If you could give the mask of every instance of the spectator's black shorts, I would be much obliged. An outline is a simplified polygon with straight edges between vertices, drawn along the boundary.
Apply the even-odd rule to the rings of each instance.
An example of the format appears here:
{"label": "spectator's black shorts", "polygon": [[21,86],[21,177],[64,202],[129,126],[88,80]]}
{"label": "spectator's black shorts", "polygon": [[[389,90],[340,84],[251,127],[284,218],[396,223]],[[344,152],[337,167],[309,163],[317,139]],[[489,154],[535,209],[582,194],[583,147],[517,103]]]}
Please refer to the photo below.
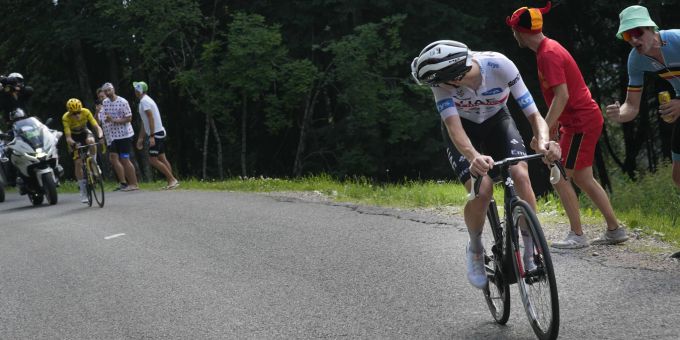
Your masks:
{"label": "spectator's black shorts", "polygon": [[129,159],[130,157],[130,153],[132,149],[132,143],[131,138],[128,138],[113,140],[109,147],[109,152],[118,154],[120,158]]}
{"label": "spectator's black shorts", "polygon": [[160,155],[165,153],[165,137],[161,138],[155,137],[155,144],[152,148],[152,146],[149,147],[149,156],[152,157],[156,157]]}

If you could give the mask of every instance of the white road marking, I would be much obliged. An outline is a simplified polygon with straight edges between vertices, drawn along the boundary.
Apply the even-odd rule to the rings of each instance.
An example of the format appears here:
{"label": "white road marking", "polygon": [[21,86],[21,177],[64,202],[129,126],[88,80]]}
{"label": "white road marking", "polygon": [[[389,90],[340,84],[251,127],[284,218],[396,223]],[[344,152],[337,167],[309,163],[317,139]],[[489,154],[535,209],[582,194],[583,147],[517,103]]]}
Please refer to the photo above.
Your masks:
{"label": "white road marking", "polygon": [[118,233],[120,234],[116,234],[105,237],[104,239],[107,240],[115,238],[126,235],[125,233]]}

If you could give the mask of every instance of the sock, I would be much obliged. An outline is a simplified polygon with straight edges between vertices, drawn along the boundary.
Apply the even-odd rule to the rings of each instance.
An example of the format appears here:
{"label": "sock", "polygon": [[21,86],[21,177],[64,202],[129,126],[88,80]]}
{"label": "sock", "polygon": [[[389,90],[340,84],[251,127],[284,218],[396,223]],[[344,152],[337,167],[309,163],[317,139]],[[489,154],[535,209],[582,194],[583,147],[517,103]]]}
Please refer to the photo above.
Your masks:
{"label": "sock", "polygon": [[83,179],[82,179],[78,181],[79,186],[81,195],[85,195],[86,191],[87,180]]}
{"label": "sock", "polygon": [[482,239],[482,232],[480,231],[476,232],[469,230],[468,229],[470,239],[469,248],[471,252],[478,254],[482,253],[484,248],[483,246]]}

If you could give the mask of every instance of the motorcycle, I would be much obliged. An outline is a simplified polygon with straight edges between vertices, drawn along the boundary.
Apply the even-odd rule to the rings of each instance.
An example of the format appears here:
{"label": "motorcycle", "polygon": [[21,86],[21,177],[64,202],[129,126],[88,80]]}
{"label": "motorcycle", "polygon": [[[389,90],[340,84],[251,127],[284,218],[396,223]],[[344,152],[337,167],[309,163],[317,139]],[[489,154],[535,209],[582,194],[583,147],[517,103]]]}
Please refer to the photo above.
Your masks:
{"label": "motorcycle", "polygon": [[21,195],[26,194],[33,205],[41,205],[45,197],[50,205],[56,204],[58,200],[57,187],[61,167],[58,162],[57,143],[62,136],[62,132],[50,129],[34,117],[26,117],[22,109],[17,109],[10,114],[13,122],[11,134],[1,133],[0,138],[7,141],[5,145],[7,155],[11,164],[17,171],[17,186]]}

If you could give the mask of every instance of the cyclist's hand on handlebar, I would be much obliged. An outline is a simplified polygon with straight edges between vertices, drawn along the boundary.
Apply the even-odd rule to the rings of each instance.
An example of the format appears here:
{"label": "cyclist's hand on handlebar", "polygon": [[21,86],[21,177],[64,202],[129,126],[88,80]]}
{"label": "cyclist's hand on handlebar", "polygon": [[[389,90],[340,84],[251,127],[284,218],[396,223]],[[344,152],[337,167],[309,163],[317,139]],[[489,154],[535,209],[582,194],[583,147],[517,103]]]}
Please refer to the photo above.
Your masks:
{"label": "cyclist's hand on handlebar", "polygon": [[561,149],[558,143],[554,141],[549,141],[547,142],[543,141],[539,142],[536,137],[533,137],[530,145],[533,150],[540,154],[544,155],[546,159],[545,159],[544,163],[549,164],[561,158]]}
{"label": "cyclist's hand on handlebar", "polygon": [[492,157],[484,155],[477,155],[472,161],[470,167],[470,172],[475,176],[486,175],[489,170],[493,167],[494,161]]}
{"label": "cyclist's hand on handlebar", "polygon": [[620,104],[617,100],[614,104],[607,105],[606,108],[606,114],[608,118],[616,122],[621,122],[620,117]]}

